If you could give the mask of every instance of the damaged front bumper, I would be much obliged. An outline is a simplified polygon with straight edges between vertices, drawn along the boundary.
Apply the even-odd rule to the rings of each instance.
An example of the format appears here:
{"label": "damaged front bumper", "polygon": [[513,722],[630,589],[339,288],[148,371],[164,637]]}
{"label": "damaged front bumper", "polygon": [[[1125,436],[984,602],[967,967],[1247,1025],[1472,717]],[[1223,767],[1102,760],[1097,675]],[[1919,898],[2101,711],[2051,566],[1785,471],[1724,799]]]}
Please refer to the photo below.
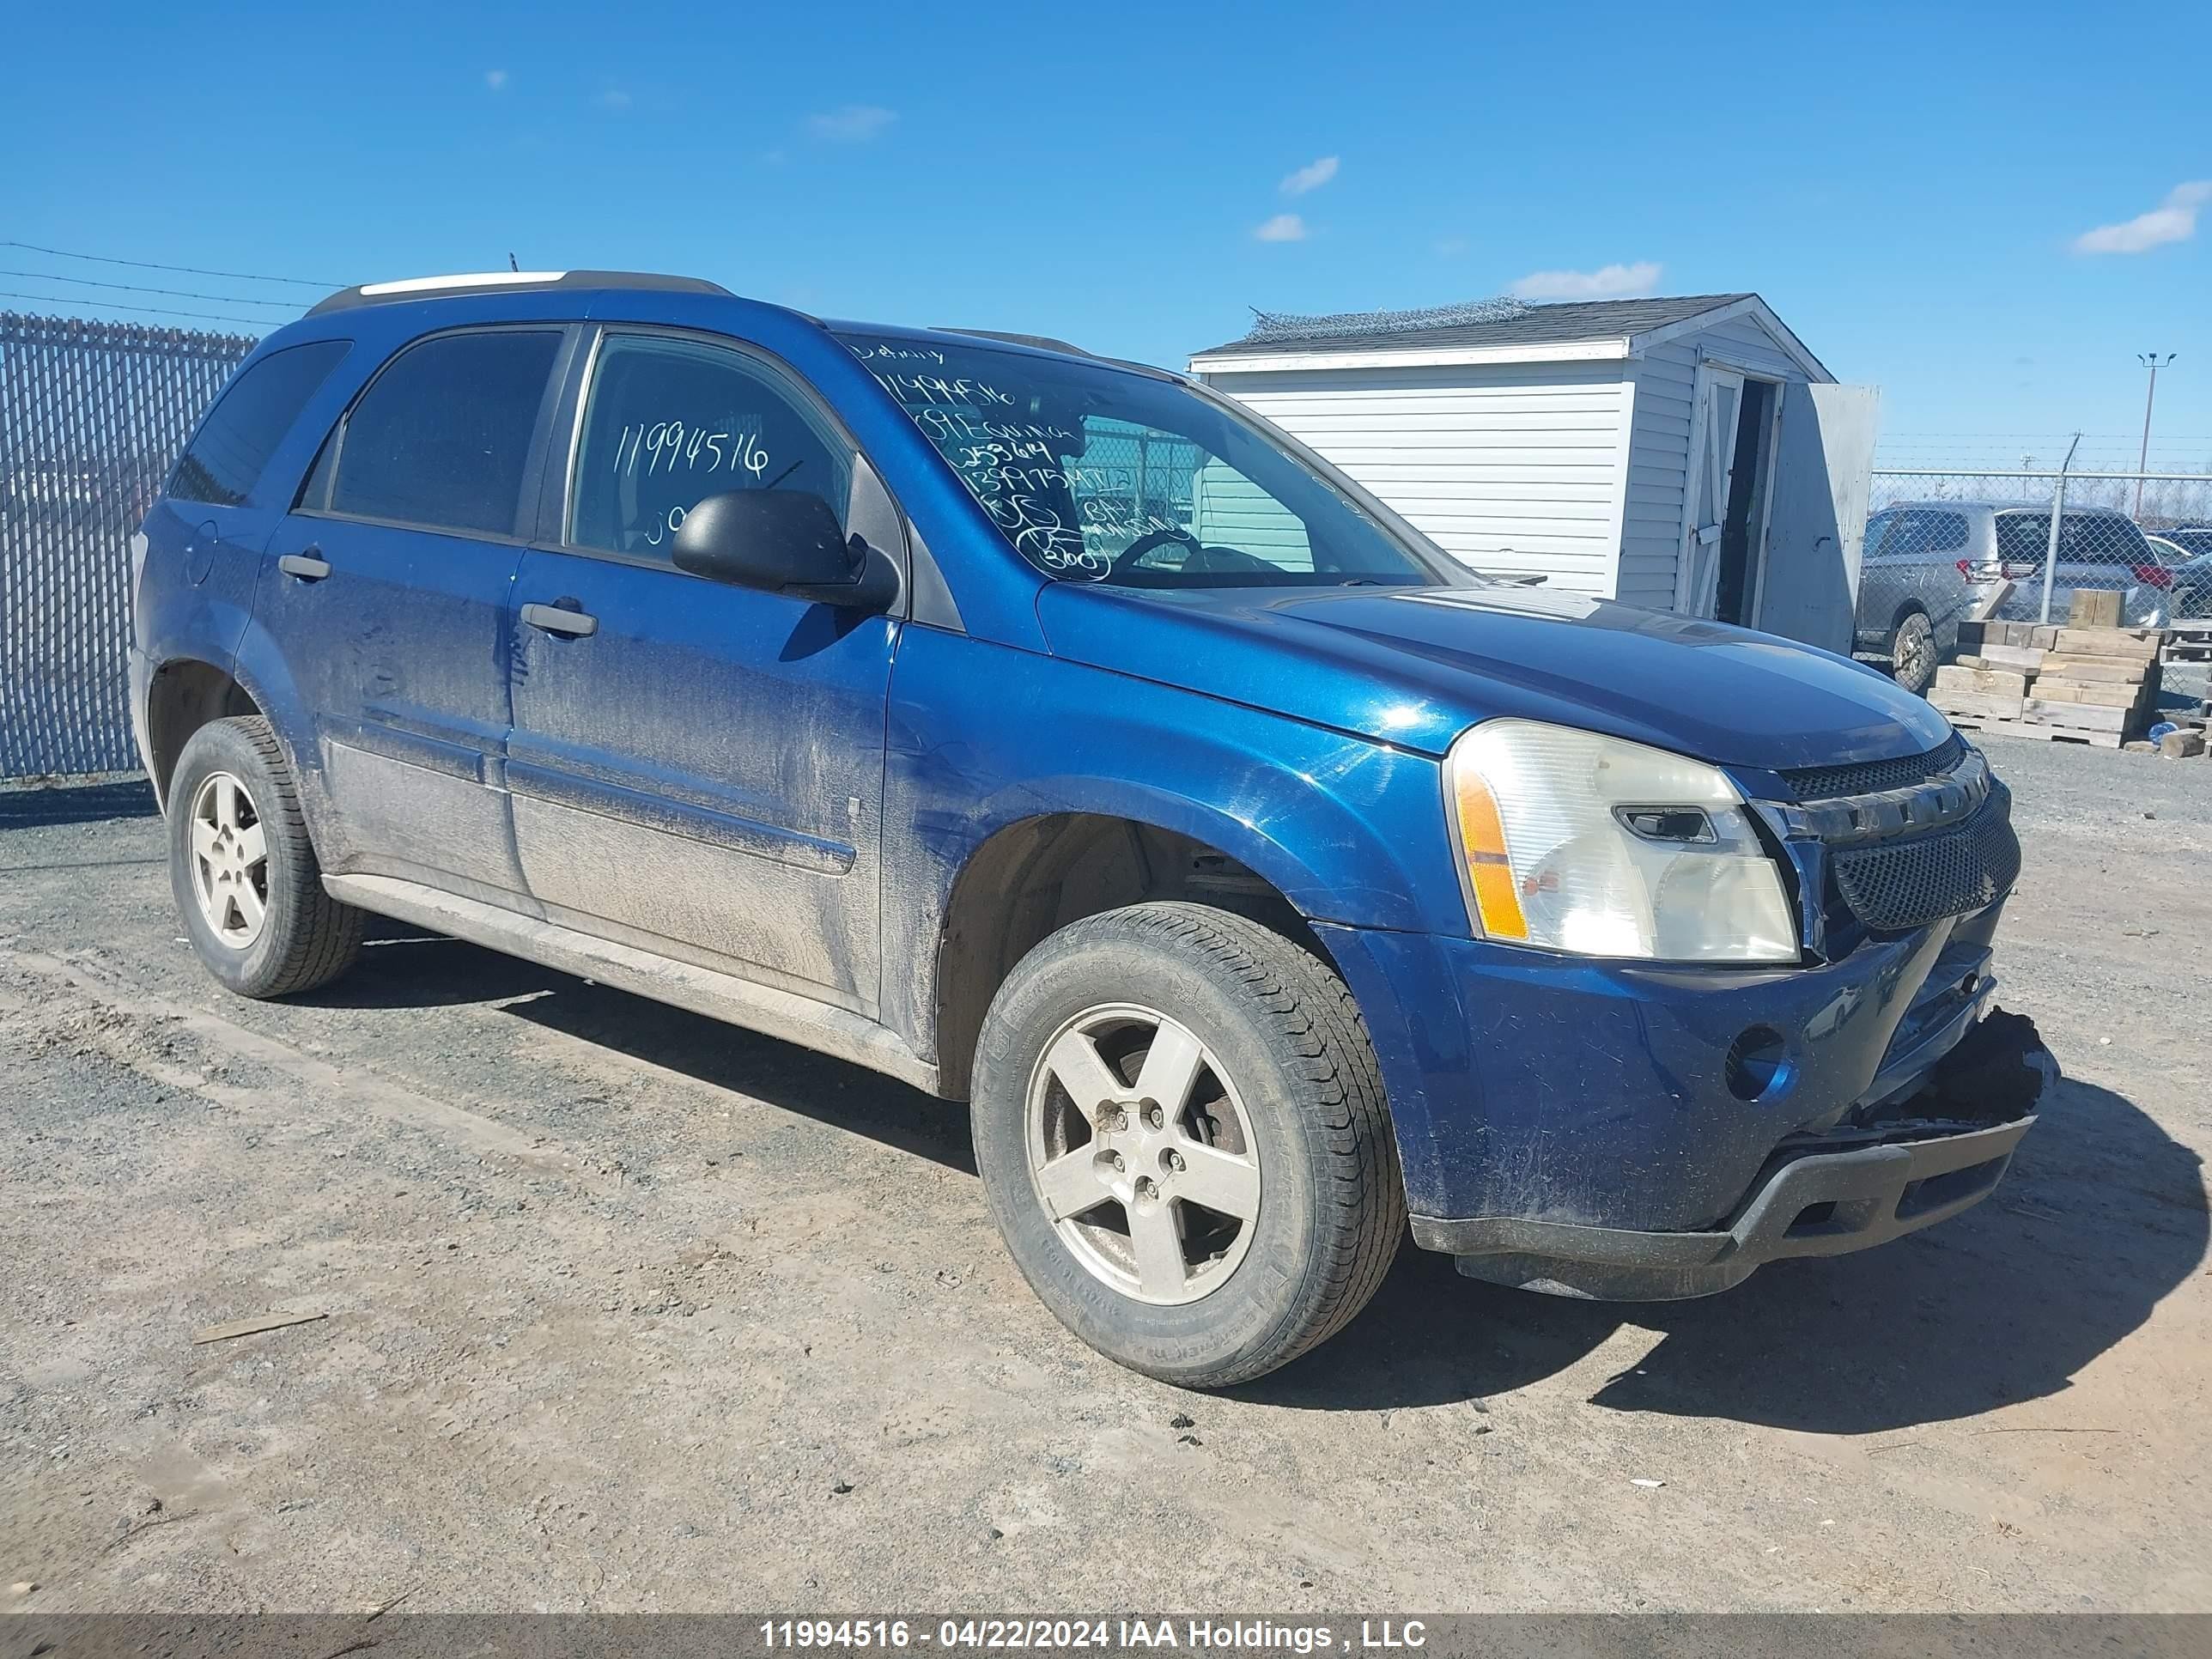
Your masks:
{"label": "damaged front bumper", "polygon": [[1413,1226],[1421,1245],[1455,1255],[1463,1274],[1516,1287],[1604,1300],[1665,1300],[1701,1296],[1732,1287],[1764,1263],[1790,1256],[1838,1255],[1875,1246],[1955,1215],[1986,1197],[2002,1180],[2018,1144],[2035,1121],[2034,1107],[2057,1071],[2028,1019],[2000,1012],[1963,1031],[1949,1018],[1912,1034],[1907,1054],[1883,1070],[1877,1090],[1910,1074],[1910,1092],[1878,1094],[1832,1127],[1787,1138],[1767,1161],[1739,1205],[1717,1228],[1643,1231],[1506,1218],[1453,1222],[1417,1217]]}
{"label": "damaged front bumper", "polygon": [[[1863,1249],[1958,1213],[1999,1182],[2052,1068],[2028,1022],[1990,1010],[1996,983],[1988,969],[2001,901],[1977,913],[1857,946],[1844,960],[1767,974],[1542,960],[1485,942],[1320,927],[1368,1015],[1396,1125],[1415,1243],[1459,1257],[1463,1272],[1508,1283],[1608,1299],[1666,1299],[1728,1289],[1766,1260]],[[1767,1041],[1763,1072],[1743,1075],[1753,1036]]]}
{"label": "damaged front bumper", "polygon": [[1834,1255],[1869,1248],[1955,1215],[1985,1198],[2001,1181],[2017,1145],[2036,1120],[2032,1114],[1998,1125],[1832,1152],[1809,1148],[1781,1157],[1723,1230],[1705,1231],[1634,1231],[1506,1218],[1460,1222],[1415,1219],[1416,1237],[1425,1247],[1454,1254],[1466,1275],[1515,1287],[1602,1300],[1667,1300],[1698,1297],[1731,1288],[1766,1262],[1790,1256]]}

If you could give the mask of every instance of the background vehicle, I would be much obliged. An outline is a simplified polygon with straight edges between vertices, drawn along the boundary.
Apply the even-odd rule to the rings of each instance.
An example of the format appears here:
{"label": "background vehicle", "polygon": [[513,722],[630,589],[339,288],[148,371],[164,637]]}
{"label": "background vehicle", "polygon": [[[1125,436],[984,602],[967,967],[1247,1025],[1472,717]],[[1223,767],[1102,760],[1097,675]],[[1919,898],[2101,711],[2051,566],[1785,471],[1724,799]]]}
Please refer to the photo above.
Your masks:
{"label": "background vehicle", "polygon": [[[1899,684],[1924,692],[1938,663],[1954,649],[1957,623],[2004,578],[2014,586],[1991,614],[1999,620],[2034,621],[2042,616],[2044,564],[2049,544],[2051,518],[2048,505],[1984,501],[1929,501],[1893,503],[1869,519],[1857,612],[1857,649],[1889,658]],[[2122,594],[2122,621],[2130,626],[2156,626],[2166,620],[2173,579],[2169,564],[2130,519],[2111,507],[2069,507],[2064,509],[2051,602],[2052,618],[2064,620],[2076,588],[2114,589]]]}
{"label": "background vehicle", "polygon": [[132,689],[143,755],[168,817],[173,889],[196,951],[222,983],[253,997],[302,992],[345,972],[374,911],[792,1039],[968,1103],[985,1195],[1019,1269],[1067,1328],[1125,1364],[1196,1387],[1255,1377],[1340,1329],[1377,1287],[1405,1231],[1481,1278],[1615,1297],[1705,1294],[1778,1257],[1860,1249],[1959,1212],[1993,1189],[2032,1121],[2033,1088],[1943,1091],[1950,1066],[2036,1079],[1990,1006],[1991,935],[2020,865],[2004,787],[1934,708],[1851,662],[1736,628],[1476,579],[1299,444],[1181,377],[1016,337],[825,323],[685,279],[581,273],[448,279],[345,290],[263,343],[204,419],[135,550]]}
{"label": "background vehicle", "polygon": [[[2062,514],[2058,559],[2052,583],[2051,616],[2063,622],[2076,589],[2118,590],[2121,593],[2121,622],[2129,626],[2160,626],[2166,618],[2172,576],[2141,529],[2125,514],[2113,508],[2069,506]],[[2015,587],[1994,613],[2001,620],[2033,621],[2042,615],[2043,571],[2049,544],[2051,517],[2047,506],[1993,505],[1987,509],[1985,540],[1981,514],[1973,516],[1977,538],[1971,573],[1978,583],[1991,583],[2001,575],[2013,579]]]}
{"label": "background vehicle", "polygon": [[1980,592],[1967,572],[1975,531],[1968,515],[1948,503],[1897,503],[1869,517],[1865,529],[1855,644],[1857,650],[1887,659],[1899,684],[1923,695],[1932,683],[1936,666],[1955,651],[1958,624],[1967,617]]}
{"label": "background vehicle", "polygon": [[2212,617],[2212,528],[2186,527],[2148,537],[2156,554],[2172,572],[2168,608],[2170,621],[2198,620]]}

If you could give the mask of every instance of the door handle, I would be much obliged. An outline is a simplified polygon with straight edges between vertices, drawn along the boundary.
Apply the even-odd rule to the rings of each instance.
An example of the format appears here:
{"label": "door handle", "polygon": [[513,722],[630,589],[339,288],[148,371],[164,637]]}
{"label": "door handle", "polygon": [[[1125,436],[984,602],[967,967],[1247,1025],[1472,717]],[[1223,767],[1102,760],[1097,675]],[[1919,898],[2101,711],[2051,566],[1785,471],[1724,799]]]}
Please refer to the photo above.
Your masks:
{"label": "door handle", "polygon": [[331,574],[332,568],[329,562],[319,556],[319,549],[311,549],[303,553],[282,556],[278,562],[280,572],[307,582],[319,581]]}
{"label": "door handle", "polygon": [[574,637],[586,637],[594,634],[598,627],[597,618],[576,608],[573,600],[564,605],[526,604],[520,607],[520,619],[527,624],[550,633]]}

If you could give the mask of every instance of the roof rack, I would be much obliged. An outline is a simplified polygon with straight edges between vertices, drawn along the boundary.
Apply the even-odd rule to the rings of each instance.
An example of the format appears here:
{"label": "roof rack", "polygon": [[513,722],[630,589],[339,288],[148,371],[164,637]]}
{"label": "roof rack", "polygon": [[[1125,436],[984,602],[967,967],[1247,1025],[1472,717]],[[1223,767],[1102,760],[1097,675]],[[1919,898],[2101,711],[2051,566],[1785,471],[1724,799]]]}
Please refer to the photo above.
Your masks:
{"label": "roof rack", "polygon": [[731,292],[719,284],[700,278],[651,273],[588,270],[561,271],[497,271],[425,276],[357,285],[333,293],[308,310],[307,316],[371,305],[496,291],[620,289],[702,294],[729,297]]}

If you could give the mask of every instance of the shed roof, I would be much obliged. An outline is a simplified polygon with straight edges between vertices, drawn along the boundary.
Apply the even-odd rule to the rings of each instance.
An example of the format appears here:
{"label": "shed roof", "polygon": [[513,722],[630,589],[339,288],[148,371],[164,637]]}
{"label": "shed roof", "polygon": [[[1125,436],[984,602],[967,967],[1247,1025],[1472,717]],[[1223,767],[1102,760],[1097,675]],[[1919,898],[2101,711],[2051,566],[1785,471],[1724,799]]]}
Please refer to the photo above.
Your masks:
{"label": "shed roof", "polygon": [[1201,357],[1272,355],[1293,348],[1304,352],[1352,352],[1408,347],[1487,346],[1589,339],[1631,335],[1702,314],[1754,296],[1747,293],[1672,297],[1531,304],[1510,316],[1471,323],[1412,328],[1383,326],[1346,332],[1335,327],[1310,332],[1271,331],[1266,336],[1230,342],[1194,354]]}
{"label": "shed roof", "polygon": [[1312,319],[1320,327],[1305,333],[1275,321],[1263,332],[1194,354],[1192,371],[1490,362],[1631,356],[1661,341],[1740,314],[1753,314],[1814,380],[1833,378],[1756,293],[1737,292],[1711,295],[1533,304],[1505,315],[1476,321],[1408,326],[1376,313],[1374,327],[1361,326],[1363,317]]}

